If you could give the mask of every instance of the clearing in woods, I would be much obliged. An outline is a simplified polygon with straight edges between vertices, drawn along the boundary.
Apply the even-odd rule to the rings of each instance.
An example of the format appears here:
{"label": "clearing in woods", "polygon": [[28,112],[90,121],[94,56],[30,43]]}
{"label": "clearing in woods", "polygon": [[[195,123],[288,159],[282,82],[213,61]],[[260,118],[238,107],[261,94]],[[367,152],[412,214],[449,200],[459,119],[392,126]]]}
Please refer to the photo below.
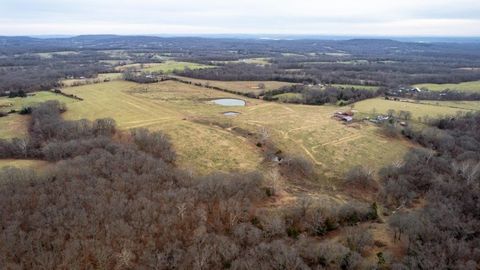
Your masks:
{"label": "clearing in woods", "polygon": [[[22,98],[18,97],[14,98],[0,97],[0,112],[9,112],[13,110],[18,111],[25,107],[33,106],[36,104],[50,100],[57,100],[68,105],[79,101],[62,95],[47,91],[39,91]],[[27,125],[29,117],[28,115],[20,115],[15,112],[4,117],[0,117],[0,138],[8,139],[18,137],[25,137],[27,133]]]}
{"label": "clearing in woods", "polygon": [[8,112],[12,110],[18,111],[25,107],[33,106],[33,105],[44,102],[48,100],[58,100],[68,105],[68,104],[73,102],[77,102],[77,100],[58,94],[48,91],[38,91],[40,92],[35,92],[23,98],[21,97],[10,98],[4,97],[0,98],[0,111],[4,112]]}
{"label": "clearing in woods", "polygon": [[0,170],[7,167],[22,168],[43,169],[47,167],[49,163],[45,161],[37,160],[32,160],[26,159],[22,160],[18,159],[0,159]]}
{"label": "clearing in woods", "polygon": [[187,77],[177,76],[170,76],[176,78],[177,78],[183,81],[188,81],[194,83],[200,83],[203,85],[207,85],[241,93],[253,93],[257,94],[263,91],[269,91],[278,89],[282,87],[296,85],[293,83],[284,82],[276,81],[222,81],[210,80],[196,79]]}
{"label": "clearing in woods", "polygon": [[147,72],[161,72],[166,74],[171,73],[176,70],[181,71],[187,68],[192,69],[196,69],[211,68],[215,66],[204,65],[195,63],[187,62],[182,62],[170,60],[160,63],[149,63],[139,64],[139,63],[120,66],[114,68],[118,71],[124,71],[130,68],[139,70]]}
{"label": "clearing in woods", "polygon": [[368,90],[375,91],[379,89],[379,87],[377,86],[358,85],[348,84],[332,84],[331,86],[340,88],[344,88],[348,89],[352,88],[356,90]]}

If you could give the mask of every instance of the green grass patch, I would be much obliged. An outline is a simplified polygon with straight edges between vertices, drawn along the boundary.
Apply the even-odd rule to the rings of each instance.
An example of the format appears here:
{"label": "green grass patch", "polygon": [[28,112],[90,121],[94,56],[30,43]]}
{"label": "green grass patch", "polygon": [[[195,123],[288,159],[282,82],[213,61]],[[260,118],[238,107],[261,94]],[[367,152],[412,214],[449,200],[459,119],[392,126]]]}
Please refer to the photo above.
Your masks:
{"label": "green grass patch", "polygon": [[36,104],[44,102],[50,100],[57,100],[63,103],[70,104],[68,103],[77,102],[77,100],[58,94],[52,92],[46,91],[35,92],[30,94],[24,98],[18,97],[14,98],[2,97],[0,99],[0,111],[7,112],[14,110],[18,111],[25,107],[33,106]]}
{"label": "green grass patch", "polygon": [[303,95],[300,93],[282,93],[284,94],[279,94],[274,96],[278,101],[283,102],[291,102],[297,100],[301,100],[303,99]]}
{"label": "green grass patch", "polygon": [[428,84],[430,83],[423,84],[419,84],[413,85],[416,87],[420,88],[425,88],[431,91],[443,91],[448,89],[463,92],[477,93],[480,92],[480,81],[472,81],[468,82],[464,82],[456,84]]}
{"label": "green grass patch", "polygon": [[454,115],[458,112],[474,111],[474,103],[469,103],[469,105],[464,107],[460,106],[451,106],[452,104],[441,102],[437,104],[433,102],[429,103],[409,101],[407,102],[387,100],[380,98],[371,99],[365,100],[355,103],[354,108],[356,110],[363,115],[386,114],[391,109],[395,110],[398,114],[399,111],[411,111],[413,120],[418,120],[419,117],[423,118],[428,116],[433,118],[440,117],[447,115]]}

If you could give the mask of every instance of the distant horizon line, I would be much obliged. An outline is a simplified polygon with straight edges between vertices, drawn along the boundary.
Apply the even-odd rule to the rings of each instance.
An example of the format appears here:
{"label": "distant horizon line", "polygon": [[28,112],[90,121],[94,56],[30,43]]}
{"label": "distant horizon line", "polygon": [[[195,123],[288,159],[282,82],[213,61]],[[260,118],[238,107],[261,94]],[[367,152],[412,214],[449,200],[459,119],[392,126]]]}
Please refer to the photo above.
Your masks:
{"label": "distant horizon line", "polygon": [[360,39],[377,39],[408,40],[421,42],[423,38],[426,41],[475,41],[480,42],[480,36],[452,36],[446,35],[444,36],[438,35],[366,35],[328,34],[271,34],[267,33],[261,34],[237,33],[225,33],[213,34],[209,33],[193,34],[185,34],[181,33],[175,34],[114,34],[110,33],[100,34],[37,34],[31,35],[27,34],[11,35],[5,35],[0,33],[0,37],[26,37],[43,39],[62,38],[71,38],[85,36],[111,36],[126,37],[130,36],[147,37],[160,37],[169,38],[174,37],[207,38],[220,38],[257,39],[300,40],[301,39],[337,40]]}

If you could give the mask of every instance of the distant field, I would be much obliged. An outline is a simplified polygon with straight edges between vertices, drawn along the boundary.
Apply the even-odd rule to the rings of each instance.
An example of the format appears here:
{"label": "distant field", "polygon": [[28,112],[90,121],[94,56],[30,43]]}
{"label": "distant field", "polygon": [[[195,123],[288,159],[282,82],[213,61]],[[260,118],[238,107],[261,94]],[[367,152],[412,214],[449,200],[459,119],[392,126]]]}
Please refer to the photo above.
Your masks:
{"label": "distant field", "polygon": [[424,104],[429,104],[439,106],[454,108],[456,108],[464,110],[480,110],[480,101],[432,101],[422,100],[421,103]]}
{"label": "distant field", "polygon": [[[448,115],[455,115],[459,111],[465,112],[474,109],[475,103],[480,105],[480,102],[463,103],[457,103],[458,106],[451,106],[455,103],[447,102],[437,102],[438,104],[434,102],[429,103],[423,103],[405,102],[386,100],[382,98],[377,98],[375,99],[371,99],[365,100],[355,103],[354,108],[362,114],[370,114],[374,111],[379,114],[385,114],[390,109],[397,111],[410,111],[412,114],[412,119],[416,120],[419,117],[423,117],[427,116],[432,117],[436,117]],[[480,110],[480,107],[476,108]]]}
{"label": "distant field", "polygon": [[270,64],[269,59],[270,58],[248,58],[246,59],[242,59],[234,61],[211,61],[214,63],[242,63],[251,64],[262,65],[266,65]]}
{"label": "distant field", "polygon": [[33,95],[30,95],[24,98],[16,97],[18,98],[14,98],[0,97],[0,111],[7,112],[11,110],[20,110],[24,107],[31,106],[49,100],[58,100],[61,102],[68,104],[76,101],[75,99],[69,98],[62,95],[47,91],[42,91],[38,92],[34,92]]}
{"label": "distant field", "polygon": [[[294,85],[293,83],[274,81],[223,81],[207,80],[195,79],[186,77],[176,76],[172,76],[174,77],[194,83],[201,83],[204,85],[208,83],[208,85],[243,93],[248,93],[252,92],[254,93],[258,93],[262,91],[269,91],[278,89],[285,86],[289,86]],[[262,90],[260,86],[263,84],[264,88]]]}
{"label": "distant field", "polygon": [[339,64],[354,65],[363,64],[367,64],[370,62],[367,60],[348,60],[344,61],[324,61],[308,62],[304,62],[304,64],[309,65],[313,65],[322,64],[320,65],[327,64]]}
{"label": "distant field", "polygon": [[117,80],[122,78],[122,73],[101,73],[95,78],[75,79],[65,79],[60,82],[66,87],[72,86],[75,83],[93,83],[96,81],[103,81],[107,79],[110,80]]}
{"label": "distant field", "polygon": [[375,86],[356,85],[349,84],[332,84],[331,86],[335,87],[344,88],[351,88],[363,90],[370,90],[375,91],[379,89],[379,87]]}
{"label": "distant field", "polygon": [[134,68],[139,69],[143,71],[150,72],[156,72],[171,73],[176,70],[184,70],[185,68],[194,69],[212,68],[213,66],[204,65],[200,64],[187,62],[169,61],[164,61],[166,62],[158,63],[133,64],[116,67],[116,71],[123,71],[129,68]]}
{"label": "distant field", "polygon": [[456,84],[420,84],[414,85],[415,87],[422,88],[426,88],[430,90],[431,91],[442,91],[447,89],[460,91],[463,92],[480,92],[480,81],[472,81],[468,82],[464,82]]}
{"label": "distant field", "polygon": [[340,57],[342,57],[349,56],[350,54],[342,52],[333,52],[329,53],[325,53],[325,55]]}
{"label": "distant field", "polygon": [[78,52],[74,51],[60,51],[56,52],[51,52],[41,53],[37,53],[35,54],[43,58],[51,58],[55,55],[71,55],[78,54]]}

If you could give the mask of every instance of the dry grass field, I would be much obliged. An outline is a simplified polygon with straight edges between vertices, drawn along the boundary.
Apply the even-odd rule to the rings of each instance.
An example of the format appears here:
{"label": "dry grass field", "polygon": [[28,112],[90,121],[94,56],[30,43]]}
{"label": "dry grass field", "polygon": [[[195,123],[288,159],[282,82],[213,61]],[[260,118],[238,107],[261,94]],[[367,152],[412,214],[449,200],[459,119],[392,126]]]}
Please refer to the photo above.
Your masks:
{"label": "dry grass field", "polygon": [[127,129],[145,127],[154,130],[162,130],[170,136],[179,154],[180,164],[192,164],[195,170],[202,172],[207,172],[213,168],[226,171],[237,169],[244,170],[251,168],[256,168],[262,158],[253,145],[246,145],[243,138],[213,126],[208,126],[196,123],[188,119],[201,116],[205,114],[220,114],[225,108],[211,104],[206,100],[218,97],[232,97],[233,95],[174,82],[170,81],[156,84],[144,85],[122,81],[111,82],[64,89],[68,93],[72,93],[85,99],[83,102],[69,106],[69,111],[64,115],[68,119],[79,119],[83,118],[92,119],[104,117],[111,117],[115,119],[121,129]]}
{"label": "dry grass field", "polygon": [[[111,117],[115,119],[121,129],[125,129],[144,127],[153,130],[161,130],[170,136],[180,157],[179,161],[181,165],[189,164],[197,171],[204,173],[214,170],[249,170],[261,166],[262,155],[255,143],[231,130],[236,126],[256,133],[261,128],[266,128],[275,144],[287,153],[303,156],[312,161],[320,175],[332,177],[339,177],[353,165],[364,165],[376,169],[399,158],[409,149],[410,145],[404,141],[393,141],[382,136],[376,127],[369,125],[347,126],[331,118],[332,113],[339,107],[329,106],[308,106],[273,103],[254,99],[246,99],[247,107],[225,107],[212,104],[210,100],[214,98],[239,98],[235,95],[171,81],[154,84],[144,85],[121,81],[116,81],[64,89],[68,93],[74,94],[86,99],[81,102],[70,104],[69,109],[65,116],[68,119]],[[235,117],[224,116],[222,112],[235,111],[241,114]]]}
{"label": "dry grass field", "polygon": [[460,102],[428,101],[415,102],[413,101],[400,101],[386,100],[382,98],[371,99],[365,100],[355,103],[354,108],[356,110],[363,116],[377,114],[385,114],[390,108],[397,112],[402,111],[410,111],[412,114],[412,119],[416,120],[420,117],[438,117],[448,115],[455,115],[458,111],[463,112],[476,110],[480,109],[480,102],[472,101],[471,102],[465,101]]}
{"label": "dry grass field", "polygon": [[191,69],[195,69],[210,68],[214,66],[203,65],[201,64],[186,62],[182,62],[170,60],[160,63],[150,63],[140,64],[138,63],[119,66],[115,68],[118,71],[124,71],[130,68],[138,69],[142,71],[149,72],[161,72],[166,74],[171,73],[176,70],[183,70],[187,68]]}

